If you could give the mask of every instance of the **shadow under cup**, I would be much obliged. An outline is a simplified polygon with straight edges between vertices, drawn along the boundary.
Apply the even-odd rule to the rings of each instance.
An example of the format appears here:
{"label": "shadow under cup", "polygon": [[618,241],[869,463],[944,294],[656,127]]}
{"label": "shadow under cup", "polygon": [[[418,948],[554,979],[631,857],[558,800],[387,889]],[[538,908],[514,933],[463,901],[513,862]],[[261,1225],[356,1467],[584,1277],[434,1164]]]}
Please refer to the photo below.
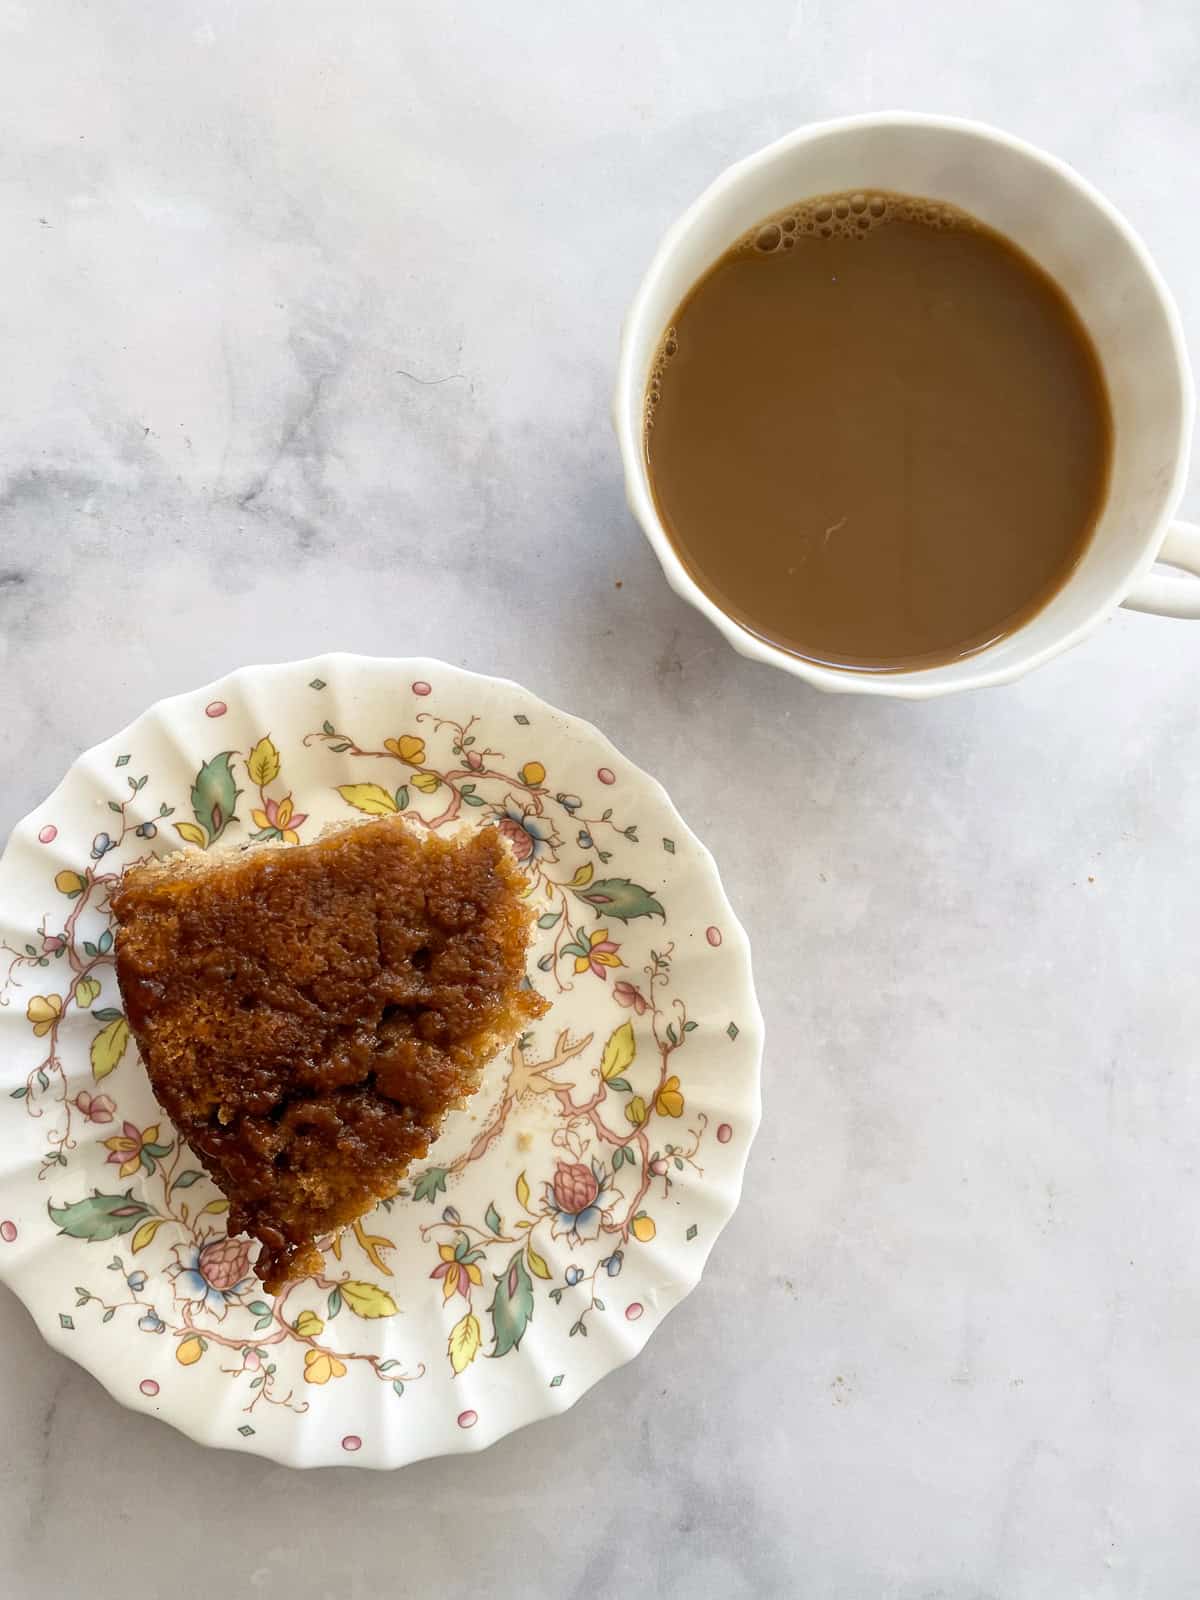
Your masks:
{"label": "shadow under cup", "polygon": [[[631,311],[623,348],[615,416],[631,503],[674,588],[708,614],[743,653],[785,666],[824,686],[904,693],[906,682],[924,694],[1011,678],[1077,640],[1120,603],[1133,580],[1152,564],[1183,486],[1190,440],[1191,386],[1175,309],[1145,248],[1111,205],[1066,166],[1001,133],[966,123],[898,115],[856,119],[804,129],[726,172],[686,214],[664,241]],[[1112,454],[1108,494],[1090,541],[1070,578],[1045,606],[1012,632],[980,652],[941,665],[879,676],[798,661],[735,623],[684,571],[654,510],[643,443],[643,395],[662,333],[690,288],[735,241],[764,218],[811,196],[858,189],[920,195],[951,203],[1003,234],[1035,260],[1060,286],[1086,326],[1101,361],[1112,411]]]}

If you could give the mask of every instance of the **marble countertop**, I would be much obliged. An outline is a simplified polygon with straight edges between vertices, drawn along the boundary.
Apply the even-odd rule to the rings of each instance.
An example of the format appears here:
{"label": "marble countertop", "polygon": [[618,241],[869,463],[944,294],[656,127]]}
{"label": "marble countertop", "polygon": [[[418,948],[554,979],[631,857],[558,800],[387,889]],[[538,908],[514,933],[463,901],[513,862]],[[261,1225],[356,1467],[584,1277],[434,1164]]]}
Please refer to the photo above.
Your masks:
{"label": "marble countertop", "polygon": [[1111,1600],[1195,1592],[1200,1392],[1200,985],[1200,627],[1122,613],[1089,644],[1015,687],[921,707],[826,697],[735,656],[667,587],[624,506],[607,409],[620,315],[663,227],[721,166],[806,119],[898,104],[994,120],[1058,152],[1103,187],[1143,233],[1173,285],[1193,347],[1200,350],[1200,223],[1194,201],[1200,32],[1190,0],[1050,0],[1038,7],[759,2],[573,7],[181,0],[152,14],[131,0],[0,0],[0,324],[1,835],[50,789],[76,754],[154,701],[244,663],[337,650],[430,655],[507,676],[595,722],[656,775],[715,854],[752,940],[767,1031],[765,1114],[742,1203],[698,1288],[641,1355],[566,1413],[484,1453],[379,1476],[341,1468],[308,1475],[199,1447],[113,1403],[88,1375],[44,1347],[18,1301],[0,1290],[0,1587],[6,1596],[226,1595],[351,1600],[385,1594],[803,1596],[807,1600]]}

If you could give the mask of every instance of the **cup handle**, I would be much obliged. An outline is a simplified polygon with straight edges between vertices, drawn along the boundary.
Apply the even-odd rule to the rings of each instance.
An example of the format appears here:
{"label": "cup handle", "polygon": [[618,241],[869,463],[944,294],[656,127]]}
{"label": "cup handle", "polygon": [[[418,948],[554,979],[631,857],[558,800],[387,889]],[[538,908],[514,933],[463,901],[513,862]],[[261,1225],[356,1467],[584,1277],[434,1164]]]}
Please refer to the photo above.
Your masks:
{"label": "cup handle", "polygon": [[1153,571],[1140,580],[1121,603],[1126,607],[1141,612],[1178,618],[1200,619],[1200,549],[1200,527],[1189,523],[1177,522],[1170,526],[1157,560],[1179,568],[1192,577],[1166,576]]}

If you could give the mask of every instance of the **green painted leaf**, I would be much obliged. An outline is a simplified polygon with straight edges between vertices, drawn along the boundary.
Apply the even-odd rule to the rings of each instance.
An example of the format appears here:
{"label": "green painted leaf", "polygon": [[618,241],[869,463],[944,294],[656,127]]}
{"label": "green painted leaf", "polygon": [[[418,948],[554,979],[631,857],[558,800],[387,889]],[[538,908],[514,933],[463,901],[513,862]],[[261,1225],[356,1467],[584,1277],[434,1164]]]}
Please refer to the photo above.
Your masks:
{"label": "green painted leaf", "polygon": [[665,921],[665,913],[660,903],[643,887],[625,878],[610,878],[593,881],[584,887],[572,890],[576,897],[591,906],[599,916],[626,922],[644,916],[661,916]]}
{"label": "green painted leaf", "polygon": [[548,929],[553,927],[557,924],[561,917],[562,913],[560,912],[546,913],[538,917],[537,926],[541,929]]}
{"label": "green painted leaf", "polygon": [[72,1204],[60,1207],[48,1204],[48,1213],[63,1234],[93,1242],[104,1241],[129,1232],[141,1221],[152,1214],[150,1208],[132,1197],[131,1190],[121,1194],[102,1194],[98,1192]]}
{"label": "green painted leaf", "polygon": [[343,1303],[343,1298],[340,1290],[336,1288],[328,1295],[327,1306],[327,1320],[332,1320],[340,1313]]}
{"label": "green painted leaf", "polygon": [[130,754],[123,754],[116,759],[115,765],[118,769],[128,764],[130,758]]}
{"label": "green painted leaf", "polygon": [[237,798],[241,792],[236,785],[231,765],[233,753],[226,751],[212,758],[200,768],[190,795],[195,820],[207,835],[209,844],[215,842],[230,822],[236,820],[235,813]]}
{"label": "green painted leaf", "polygon": [[485,1216],[485,1223],[491,1233],[497,1235],[502,1232],[502,1224],[500,1216],[493,1202],[487,1209]]}
{"label": "green painted leaf", "polygon": [[392,1384],[393,1390],[398,1397],[403,1396],[405,1387],[404,1382],[399,1379],[395,1379]]}
{"label": "green painted leaf", "polygon": [[524,1264],[522,1247],[514,1254],[504,1272],[497,1276],[495,1293],[489,1309],[493,1325],[494,1347],[490,1354],[493,1358],[498,1358],[518,1348],[533,1314],[534,1297],[531,1278]]}
{"label": "green painted leaf", "polygon": [[247,1308],[250,1313],[256,1316],[269,1316],[271,1312],[270,1306],[265,1302],[260,1299],[250,1303]]}
{"label": "green painted leaf", "polygon": [[631,1092],[631,1086],[628,1081],[621,1077],[616,1077],[608,1081],[608,1087],[616,1091],[627,1092]]}
{"label": "green painted leaf", "polygon": [[109,1022],[121,1019],[123,1014],[119,1009],[110,1007],[94,1009],[92,1013],[94,1019],[101,1022]]}
{"label": "green painted leaf", "polygon": [[188,1169],[178,1175],[174,1182],[173,1188],[188,1188],[201,1180],[204,1174],[199,1169]]}
{"label": "green painted leaf", "polygon": [[431,1167],[423,1172],[418,1178],[414,1187],[413,1194],[415,1200],[425,1200],[432,1203],[436,1195],[446,1190],[447,1169],[443,1167]]}
{"label": "green painted leaf", "polygon": [[403,785],[397,788],[394,796],[396,807],[398,811],[403,811],[408,808],[410,801],[409,789]]}

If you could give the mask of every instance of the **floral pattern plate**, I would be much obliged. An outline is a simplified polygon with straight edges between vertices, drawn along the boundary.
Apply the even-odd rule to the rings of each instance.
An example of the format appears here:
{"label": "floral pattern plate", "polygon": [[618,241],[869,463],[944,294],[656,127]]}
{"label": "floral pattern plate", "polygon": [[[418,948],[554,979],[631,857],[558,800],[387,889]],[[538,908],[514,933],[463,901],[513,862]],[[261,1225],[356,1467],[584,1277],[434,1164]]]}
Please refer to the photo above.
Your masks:
{"label": "floral pattern plate", "polygon": [[[82,756],[50,799],[15,828],[0,869],[0,1273],[25,1301],[48,1340],[92,1371],[121,1402],[165,1419],[203,1443],[248,1450],[301,1466],[348,1462],[382,1468],[489,1443],[527,1422],[566,1408],[603,1375],[635,1354],[664,1315],[695,1285],[715,1238],[735,1207],[759,1112],[761,1029],[745,935],[730,910],[711,857],[684,826],[665,793],[595,730],[514,686],[426,660],[374,660],[344,655],[244,671],[153,708],[125,731]],[[270,1297],[252,1275],[250,1244],[224,1233],[225,1202],[157,1107],[131,1041],[114,976],[108,894],[126,863],[182,847],[312,839],[327,822],[398,813],[437,831],[496,821],[524,869],[538,920],[529,974],[553,1008],[492,1067],[470,1108],[454,1113],[404,1193],[325,1246],[322,1271]]]}

